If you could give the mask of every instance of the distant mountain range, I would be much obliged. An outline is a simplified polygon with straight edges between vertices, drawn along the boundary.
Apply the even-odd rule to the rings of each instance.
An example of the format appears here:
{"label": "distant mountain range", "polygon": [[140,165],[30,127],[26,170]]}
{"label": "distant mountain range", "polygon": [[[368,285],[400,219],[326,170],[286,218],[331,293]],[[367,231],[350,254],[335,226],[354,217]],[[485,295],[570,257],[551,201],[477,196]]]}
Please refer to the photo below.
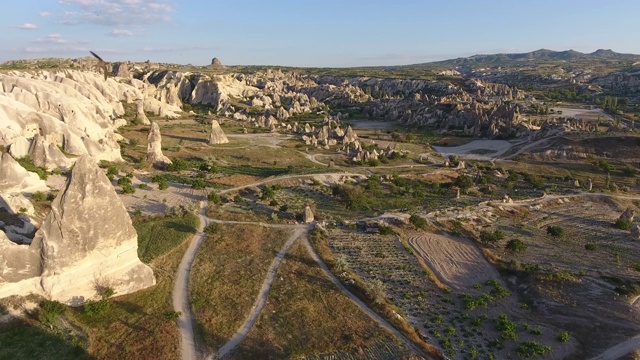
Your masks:
{"label": "distant mountain range", "polygon": [[526,53],[500,54],[474,55],[470,57],[453,59],[436,62],[417,64],[416,65],[464,66],[493,66],[522,64],[530,62],[538,63],[541,62],[552,62],[563,61],[567,62],[597,60],[640,61],[640,55],[618,53],[608,49],[599,49],[591,53],[582,53],[574,50],[558,51],[554,51],[546,49],[542,49]]}

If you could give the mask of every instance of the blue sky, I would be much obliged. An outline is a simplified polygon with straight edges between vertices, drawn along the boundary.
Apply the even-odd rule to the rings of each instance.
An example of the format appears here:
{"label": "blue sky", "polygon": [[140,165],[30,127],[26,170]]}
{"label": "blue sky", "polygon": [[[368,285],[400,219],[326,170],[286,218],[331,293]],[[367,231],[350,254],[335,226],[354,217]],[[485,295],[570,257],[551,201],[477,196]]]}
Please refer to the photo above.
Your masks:
{"label": "blue sky", "polygon": [[12,0],[4,2],[0,22],[5,28],[0,33],[0,61],[28,58],[59,57],[84,57],[90,49],[99,54],[107,61],[146,61],[206,65],[215,56],[227,65],[279,65],[325,67],[397,65],[434,61],[485,53],[526,52],[542,48],[591,52],[601,48],[622,52],[640,54],[640,25],[640,1],[550,0],[523,1],[517,0],[451,0],[447,1],[391,0],[325,0],[321,1],[235,0],[189,1],[185,0]]}

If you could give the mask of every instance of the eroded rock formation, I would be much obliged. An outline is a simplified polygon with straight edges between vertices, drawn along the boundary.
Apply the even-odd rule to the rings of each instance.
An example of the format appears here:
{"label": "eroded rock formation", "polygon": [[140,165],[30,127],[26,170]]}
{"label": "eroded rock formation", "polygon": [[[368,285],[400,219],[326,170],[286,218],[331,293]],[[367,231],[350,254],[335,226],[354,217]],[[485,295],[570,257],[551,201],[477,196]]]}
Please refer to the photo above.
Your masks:
{"label": "eroded rock formation", "polygon": [[25,295],[32,292],[42,294],[51,299],[71,304],[81,304],[86,300],[97,296],[101,288],[111,288],[118,294],[125,294],[153,285],[155,281],[152,270],[137,258],[137,235],[126,210],[110,181],[89,155],[83,155],[77,161],[65,185],[53,202],[51,211],[36,234],[30,246],[18,246],[4,238],[0,239],[0,262],[3,266],[0,275],[0,298],[10,295]]}
{"label": "eroded rock formation", "polygon": [[147,150],[147,160],[154,166],[160,168],[165,168],[167,165],[172,164],[172,161],[167,157],[163,155],[161,147],[161,135],[159,127],[156,122],[152,122],[150,130],[147,139],[148,143]]}
{"label": "eroded rock formation", "polygon": [[213,120],[212,123],[211,132],[210,134],[208,143],[211,145],[216,144],[224,144],[229,142],[229,141],[217,120]]}

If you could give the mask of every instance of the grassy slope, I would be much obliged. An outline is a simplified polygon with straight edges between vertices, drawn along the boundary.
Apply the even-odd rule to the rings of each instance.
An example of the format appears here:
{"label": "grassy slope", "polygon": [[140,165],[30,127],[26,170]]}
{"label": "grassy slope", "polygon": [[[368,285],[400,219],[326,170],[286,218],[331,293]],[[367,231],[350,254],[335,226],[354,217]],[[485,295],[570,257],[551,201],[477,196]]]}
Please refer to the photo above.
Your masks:
{"label": "grassy slope", "polygon": [[195,317],[197,341],[213,349],[217,349],[232,336],[245,320],[254,302],[269,267],[281,247],[289,236],[288,231],[271,229],[255,225],[224,225],[217,233],[210,235],[200,249],[191,271],[190,298]]}

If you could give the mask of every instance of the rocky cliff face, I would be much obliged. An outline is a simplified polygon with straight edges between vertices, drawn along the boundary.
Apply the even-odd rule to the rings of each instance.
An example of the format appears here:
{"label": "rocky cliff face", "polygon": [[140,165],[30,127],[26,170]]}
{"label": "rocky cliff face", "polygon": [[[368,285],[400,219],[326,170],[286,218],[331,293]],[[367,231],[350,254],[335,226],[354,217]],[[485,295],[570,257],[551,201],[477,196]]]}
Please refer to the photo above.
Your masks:
{"label": "rocky cliff face", "polygon": [[52,203],[52,209],[37,232],[29,247],[16,247],[2,240],[0,246],[10,250],[11,258],[21,259],[17,262],[5,257],[0,259],[7,264],[0,279],[0,297],[16,294],[41,293],[54,300],[75,304],[96,296],[100,287],[110,287],[118,294],[125,294],[153,285],[155,281],[152,270],[140,262],[137,255],[137,235],[126,210],[107,177],[90,156],[84,154],[77,161],[63,189]]}

